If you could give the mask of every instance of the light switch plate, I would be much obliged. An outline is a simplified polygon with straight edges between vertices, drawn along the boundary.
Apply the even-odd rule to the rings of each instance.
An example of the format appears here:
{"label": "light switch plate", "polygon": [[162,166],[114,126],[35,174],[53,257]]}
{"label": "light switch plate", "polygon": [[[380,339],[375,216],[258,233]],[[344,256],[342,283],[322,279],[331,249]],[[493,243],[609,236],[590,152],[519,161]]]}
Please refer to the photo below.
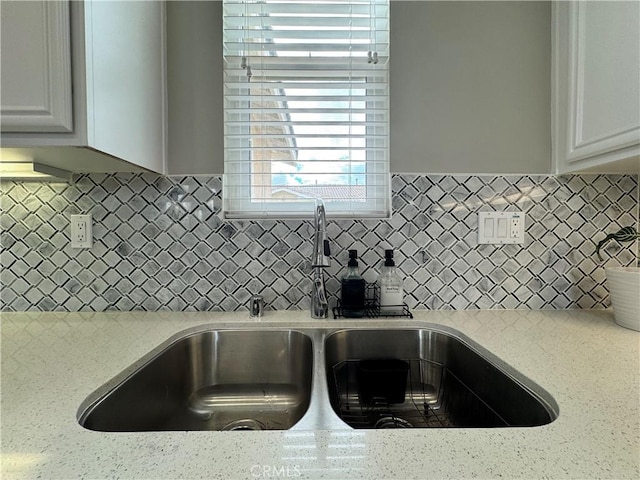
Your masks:
{"label": "light switch plate", "polygon": [[478,212],[478,244],[524,244],[525,219],[525,214],[522,212]]}

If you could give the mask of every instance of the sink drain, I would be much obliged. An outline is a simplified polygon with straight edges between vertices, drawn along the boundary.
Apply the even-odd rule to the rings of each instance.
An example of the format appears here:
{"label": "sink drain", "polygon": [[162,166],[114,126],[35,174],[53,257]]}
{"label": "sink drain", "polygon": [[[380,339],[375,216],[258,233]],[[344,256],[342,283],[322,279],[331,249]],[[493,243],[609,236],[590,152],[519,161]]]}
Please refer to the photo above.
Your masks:
{"label": "sink drain", "polygon": [[265,425],[258,421],[253,419],[243,419],[234,421],[224,426],[221,430],[224,431],[245,431],[249,430],[253,431],[260,430],[266,430]]}
{"label": "sink drain", "polygon": [[411,428],[414,426],[409,422],[401,418],[394,416],[381,417],[375,424],[373,428],[378,429],[403,428]]}

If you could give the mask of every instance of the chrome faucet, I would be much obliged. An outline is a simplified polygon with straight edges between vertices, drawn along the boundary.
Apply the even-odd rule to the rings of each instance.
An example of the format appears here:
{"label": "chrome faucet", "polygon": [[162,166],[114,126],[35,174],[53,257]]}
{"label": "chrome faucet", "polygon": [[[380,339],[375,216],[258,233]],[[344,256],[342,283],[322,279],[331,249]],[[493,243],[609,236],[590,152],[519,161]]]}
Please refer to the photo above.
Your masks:
{"label": "chrome faucet", "polygon": [[326,222],[324,202],[320,199],[316,200],[314,219],[314,246],[312,255],[311,266],[313,270],[313,280],[311,296],[311,317],[319,319],[328,317],[329,310],[324,278],[324,269],[330,265],[330,250],[329,243],[326,232]]}

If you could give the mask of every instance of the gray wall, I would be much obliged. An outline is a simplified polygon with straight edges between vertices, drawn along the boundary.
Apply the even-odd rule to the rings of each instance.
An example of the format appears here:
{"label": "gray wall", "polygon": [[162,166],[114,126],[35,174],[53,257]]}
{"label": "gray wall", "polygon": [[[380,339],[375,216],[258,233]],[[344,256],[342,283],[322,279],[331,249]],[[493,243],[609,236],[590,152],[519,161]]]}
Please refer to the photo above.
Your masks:
{"label": "gray wall", "polygon": [[[550,2],[436,2],[393,0],[391,10],[391,171],[408,173],[551,173],[550,142],[550,65],[551,11]],[[223,172],[221,2],[187,2],[168,2],[169,165],[171,174],[219,174]]]}
{"label": "gray wall", "polygon": [[167,61],[168,83],[168,154],[169,174],[221,174],[223,170],[223,77],[222,46],[222,1],[169,1],[167,5]]}
{"label": "gray wall", "polygon": [[392,2],[391,19],[391,168],[395,172],[460,173],[549,173],[551,169],[550,111],[551,106],[550,87],[551,23],[550,4],[546,2],[415,2]]}

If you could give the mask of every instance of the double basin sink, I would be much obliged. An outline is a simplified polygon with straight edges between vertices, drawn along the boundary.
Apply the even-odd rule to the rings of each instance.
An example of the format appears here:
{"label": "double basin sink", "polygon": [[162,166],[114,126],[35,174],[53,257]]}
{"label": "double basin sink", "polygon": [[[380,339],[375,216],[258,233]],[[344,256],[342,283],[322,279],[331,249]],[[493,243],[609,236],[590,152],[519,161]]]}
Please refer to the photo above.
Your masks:
{"label": "double basin sink", "polygon": [[422,328],[369,328],[223,329],[207,326],[190,329],[169,339],[91,394],[80,407],[77,421],[87,429],[112,432],[192,430],[309,430],[332,429],[533,427],[551,423],[558,415],[558,407],[551,395],[476,343],[454,329],[434,325]]}

